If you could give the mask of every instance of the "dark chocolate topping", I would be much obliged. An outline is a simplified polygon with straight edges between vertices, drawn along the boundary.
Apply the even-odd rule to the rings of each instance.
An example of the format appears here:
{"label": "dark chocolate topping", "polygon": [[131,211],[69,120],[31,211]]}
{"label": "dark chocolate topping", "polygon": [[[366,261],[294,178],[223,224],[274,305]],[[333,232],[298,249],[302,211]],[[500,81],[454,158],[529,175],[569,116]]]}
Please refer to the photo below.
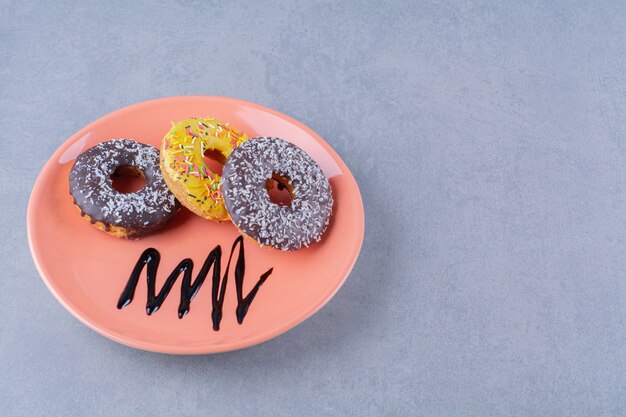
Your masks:
{"label": "dark chocolate topping", "polygon": [[[320,239],[329,222],[333,203],[330,186],[322,170],[308,154],[296,146],[280,138],[260,137],[245,141],[231,153],[223,169],[222,190],[226,208],[233,222],[246,234],[252,237],[261,244],[284,250],[295,250],[306,247]],[[273,177],[273,173],[288,178],[293,186],[293,199],[290,206],[281,206],[271,201],[266,189],[266,180]]]}
{"label": "dark chocolate topping", "polygon": [[240,235],[233,243],[223,277],[221,277],[221,262],[222,252],[220,244],[209,253],[195,279],[192,282],[193,261],[189,258],[183,259],[170,274],[157,295],[156,290],[157,273],[160,261],[160,254],[155,248],[149,248],[144,251],[138,260],[124,289],[118,301],[117,308],[122,309],[129,305],[133,300],[141,272],[146,268],[147,294],[146,314],[151,315],[159,309],[169,294],[178,277],[183,274],[178,316],[181,320],[189,313],[191,302],[197,294],[212,268],[212,313],[213,329],[218,332],[223,314],[223,305],[230,267],[235,250],[239,246],[234,272],[237,300],[236,316],[238,323],[242,324],[247,313],[260,288],[274,270],[271,268],[261,275],[256,283],[246,296],[243,295],[245,269],[245,259],[243,239]]}
{"label": "dark chocolate topping", "polygon": [[[179,204],[164,182],[159,166],[159,153],[156,148],[127,139],[114,139],[91,148],[77,157],[69,176],[70,192],[79,208],[94,221],[102,222],[106,225],[119,226],[140,233],[146,233],[159,227],[173,216]],[[135,167],[142,171],[146,181],[145,187],[134,193],[123,194],[114,189],[111,177],[119,167]]]}

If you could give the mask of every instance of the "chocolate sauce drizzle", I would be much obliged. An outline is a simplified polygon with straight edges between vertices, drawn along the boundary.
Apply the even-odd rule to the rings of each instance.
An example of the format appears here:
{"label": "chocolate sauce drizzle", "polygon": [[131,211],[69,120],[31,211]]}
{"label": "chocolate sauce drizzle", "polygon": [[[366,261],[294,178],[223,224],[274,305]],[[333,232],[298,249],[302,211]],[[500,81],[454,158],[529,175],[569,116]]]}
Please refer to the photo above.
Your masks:
{"label": "chocolate sauce drizzle", "polygon": [[234,272],[237,298],[236,318],[238,323],[242,324],[252,302],[257,294],[260,287],[273,272],[273,267],[263,273],[255,285],[244,298],[243,289],[245,270],[245,259],[243,239],[240,235],[233,243],[228,261],[223,277],[221,277],[221,246],[217,245],[208,255],[194,281],[192,283],[193,261],[189,258],[183,259],[170,274],[163,285],[158,294],[156,294],[156,278],[161,255],[155,248],[149,248],[144,251],[138,260],[122,293],[117,304],[117,309],[122,309],[132,302],[142,270],[147,266],[147,295],[146,314],[151,315],[159,310],[179,276],[183,274],[180,302],[177,315],[181,319],[189,313],[191,302],[197,294],[212,266],[212,318],[213,330],[218,331],[223,314],[222,310],[230,266],[235,249],[239,244],[239,250]]}

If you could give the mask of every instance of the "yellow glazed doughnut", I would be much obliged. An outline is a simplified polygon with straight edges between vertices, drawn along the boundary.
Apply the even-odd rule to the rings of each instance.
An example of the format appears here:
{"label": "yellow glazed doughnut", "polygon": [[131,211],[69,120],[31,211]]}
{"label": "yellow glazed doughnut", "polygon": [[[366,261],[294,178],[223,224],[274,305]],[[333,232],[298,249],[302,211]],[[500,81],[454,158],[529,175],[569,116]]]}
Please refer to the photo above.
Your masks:
{"label": "yellow glazed doughnut", "polygon": [[164,137],[162,143],[160,164],[164,180],[172,192],[181,203],[190,210],[203,218],[219,221],[225,221],[229,219],[225,208],[220,185],[221,176],[211,171],[204,161],[205,152],[212,151],[220,158],[219,162],[223,165],[233,149],[248,139],[246,135],[229,126],[229,123],[222,123],[210,117],[205,118],[192,118],[174,123],[171,129]]}

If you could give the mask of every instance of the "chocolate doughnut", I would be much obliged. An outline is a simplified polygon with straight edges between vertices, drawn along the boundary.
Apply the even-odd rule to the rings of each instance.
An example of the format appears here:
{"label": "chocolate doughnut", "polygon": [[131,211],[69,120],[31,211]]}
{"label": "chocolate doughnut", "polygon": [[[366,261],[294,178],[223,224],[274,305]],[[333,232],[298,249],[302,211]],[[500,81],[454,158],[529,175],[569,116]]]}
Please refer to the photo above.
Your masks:
{"label": "chocolate doughnut", "polygon": [[[232,151],[223,169],[222,188],[225,205],[231,220],[242,232],[262,245],[284,250],[295,250],[300,249],[320,240],[329,222],[333,203],[330,186],[322,170],[308,154],[296,146],[280,138],[260,137],[248,140]],[[274,178],[290,191],[292,199],[290,206],[284,206],[273,203],[267,192],[268,180]]]}
{"label": "chocolate doughnut", "polygon": [[[81,215],[95,227],[117,237],[134,238],[154,232],[163,226],[175,213],[179,207],[178,202],[165,184],[159,166],[159,152],[155,147],[126,139],[118,139],[98,144],[77,157],[69,175],[70,193],[81,211]],[[114,188],[111,177],[121,170],[144,176],[146,183],[145,187],[133,193],[121,193]]]}

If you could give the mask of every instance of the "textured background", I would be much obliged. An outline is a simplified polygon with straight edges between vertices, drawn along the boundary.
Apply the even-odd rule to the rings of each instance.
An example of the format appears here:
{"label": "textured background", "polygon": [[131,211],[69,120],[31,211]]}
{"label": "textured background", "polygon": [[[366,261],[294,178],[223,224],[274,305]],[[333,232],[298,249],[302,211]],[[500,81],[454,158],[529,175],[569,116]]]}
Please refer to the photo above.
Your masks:
{"label": "textured background", "polygon": [[[487,416],[626,416],[626,168],[625,151],[626,69],[626,5],[622,2],[393,2],[381,8],[374,2],[270,2],[229,4],[182,1],[40,2],[0,1],[0,129],[7,146],[0,156],[0,214],[2,276],[0,280],[0,416],[360,415]],[[366,236],[361,256],[345,286],[322,311],[295,329],[267,343],[246,350],[211,356],[177,357],[148,353],[118,345],[84,327],[58,304],[39,278],[28,251],[25,221],[29,192],[43,163],[66,138],[91,121],[122,106],[157,97],[187,94],[227,95],[250,100],[276,108],[310,125],[338,151],[359,181],[366,211]]]}

